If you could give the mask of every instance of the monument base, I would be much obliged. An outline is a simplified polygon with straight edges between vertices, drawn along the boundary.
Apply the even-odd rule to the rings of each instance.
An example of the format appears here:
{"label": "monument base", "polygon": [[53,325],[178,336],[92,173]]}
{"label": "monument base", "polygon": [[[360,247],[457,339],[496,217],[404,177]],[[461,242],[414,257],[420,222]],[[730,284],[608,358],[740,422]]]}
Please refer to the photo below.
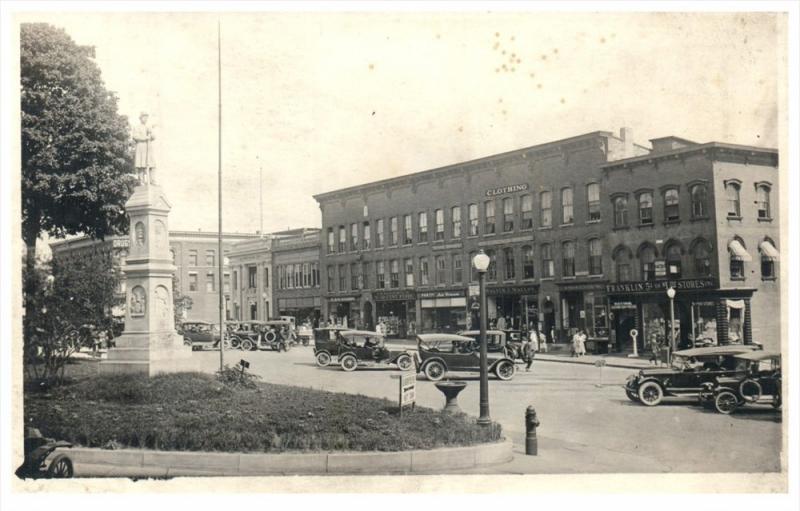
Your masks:
{"label": "monument base", "polygon": [[100,374],[145,374],[152,377],[158,374],[179,372],[191,369],[190,365],[192,352],[191,347],[183,344],[183,338],[173,331],[171,332],[125,332],[119,337],[115,339],[116,346],[108,350],[107,359],[100,362],[99,368]]}

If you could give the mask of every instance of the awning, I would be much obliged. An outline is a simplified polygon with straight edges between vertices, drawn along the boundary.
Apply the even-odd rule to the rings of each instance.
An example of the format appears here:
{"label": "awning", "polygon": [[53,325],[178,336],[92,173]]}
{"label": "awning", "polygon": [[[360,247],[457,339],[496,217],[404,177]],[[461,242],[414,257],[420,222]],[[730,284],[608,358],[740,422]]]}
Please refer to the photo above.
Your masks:
{"label": "awning", "polygon": [[727,307],[733,309],[743,309],[745,308],[745,304],[744,300],[735,300],[728,299],[726,302]]}
{"label": "awning", "polygon": [[739,241],[734,239],[728,244],[728,248],[730,252],[732,260],[741,261],[745,261],[747,262],[752,261],[752,258],[745,248],[742,245]]}
{"label": "awning", "polygon": [[779,259],[779,254],[777,250],[774,246],[770,241],[766,240],[760,243],[759,248],[763,257],[771,260],[776,261]]}

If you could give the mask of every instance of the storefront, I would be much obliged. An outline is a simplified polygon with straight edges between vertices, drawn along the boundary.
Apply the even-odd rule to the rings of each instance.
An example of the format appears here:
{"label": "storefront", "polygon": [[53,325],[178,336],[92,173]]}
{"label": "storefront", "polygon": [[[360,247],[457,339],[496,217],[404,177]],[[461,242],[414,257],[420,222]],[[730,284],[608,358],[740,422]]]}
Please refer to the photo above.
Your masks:
{"label": "storefront", "polygon": [[604,282],[592,282],[590,283],[575,283],[559,284],[559,292],[561,316],[560,329],[560,339],[564,342],[570,342],[573,334],[578,330],[583,330],[587,335],[586,350],[593,353],[607,353],[609,349],[610,330],[608,300],[606,294],[606,287]]}
{"label": "storefront", "polygon": [[523,325],[536,326],[538,330],[538,285],[507,285],[505,286],[487,286],[487,305],[490,323],[496,324],[500,317],[505,318],[506,329],[522,329]]}
{"label": "storefront", "polygon": [[417,325],[418,333],[443,332],[455,332],[468,329],[466,289],[462,288],[446,289],[418,292],[421,314],[421,324]]}
{"label": "storefront", "polygon": [[328,324],[332,324],[346,326],[354,328],[360,328],[362,323],[360,315],[360,309],[358,300],[360,296],[354,295],[348,295],[346,296],[332,296],[327,298],[328,304],[329,317],[326,320]]}
{"label": "storefront", "polygon": [[278,311],[280,316],[294,316],[297,324],[299,325],[308,321],[312,325],[318,325],[321,313],[320,310],[320,297],[297,297],[295,298],[278,298]]}
{"label": "storefront", "polygon": [[404,338],[415,335],[416,329],[416,308],[415,306],[416,294],[413,290],[404,290],[400,291],[375,292],[374,295],[376,315],[378,323],[383,323],[387,337]]}
{"label": "storefront", "polygon": [[699,345],[714,345],[734,343],[751,343],[750,300],[754,289],[721,290],[714,279],[679,279],[675,280],[645,281],[610,284],[605,287],[610,301],[612,338],[616,351],[627,352],[633,351],[631,331],[636,330],[637,351],[649,353],[655,344],[664,346],[670,343],[670,301],[666,291],[671,287],[675,290],[673,305],[675,323],[673,325],[676,349],[684,349]]}

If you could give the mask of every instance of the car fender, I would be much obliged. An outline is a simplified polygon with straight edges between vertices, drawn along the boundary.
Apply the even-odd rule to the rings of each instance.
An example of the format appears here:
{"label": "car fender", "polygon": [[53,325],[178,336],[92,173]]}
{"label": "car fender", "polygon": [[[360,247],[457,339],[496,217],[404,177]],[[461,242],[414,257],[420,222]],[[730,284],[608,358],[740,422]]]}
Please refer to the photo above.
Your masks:
{"label": "car fender", "polygon": [[433,361],[437,361],[441,363],[445,368],[447,371],[448,367],[447,364],[443,358],[437,356],[433,356],[435,357],[426,358],[423,362],[419,364],[419,371],[423,371],[426,366],[431,362]]}
{"label": "car fender", "polygon": [[503,358],[497,360],[493,362],[491,366],[489,366],[488,370],[490,371],[494,371],[496,366],[500,363],[504,361],[510,362],[513,366],[515,360],[511,360],[513,359],[507,357],[503,357]]}
{"label": "car fender", "polygon": [[739,398],[738,390],[730,386],[726,385],[718,385],[713,389],[714,393],[715,396],[720,393],[724,391],[730,392],[737,396],[737,401]]}
{"label": "car fender", "polygon": [[344,356],[349,355],[351,355],[357,359],[355,360],[359,360],[359,358],[355,352],[351,350],[347,350],[345,351],[341,351],[337,356],[337,360],[341,360]]}
{"label": "car fender", "polygon": [[404,355],[408,355],[409,356],[414,360],[415,358],[413,354],[411,352],[407,351],[400,351],[402,352],[395,353],[389,360],[390,363],[394,363],[398,360],[397,359]]}
{"label": "car fender", "polygon": [[637,391],[639,387],[640,387],[646,383],[650,382],[654,382],[659,385],[662,389],[663,390],[665,390],[665,383],[661,379],[654,377],[646,377],[638,380],[636,387]]}

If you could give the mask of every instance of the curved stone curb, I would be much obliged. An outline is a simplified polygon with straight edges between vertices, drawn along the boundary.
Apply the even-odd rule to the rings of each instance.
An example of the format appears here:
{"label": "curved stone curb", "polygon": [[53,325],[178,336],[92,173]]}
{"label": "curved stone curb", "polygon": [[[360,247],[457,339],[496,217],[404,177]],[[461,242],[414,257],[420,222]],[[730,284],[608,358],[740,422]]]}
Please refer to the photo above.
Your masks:
{"label": "curved stone curb", "polygon": [[78,447],[64,450],[72,459],[75,465],[76,476],[81,477],[84,473],[117,477],[188,476],[257,476],[274,475],[379,474],[443,473],[453,470],[460,470],[510,462],[513,458],[513,442],[507,439],[499,442],[466,447],[445,448],[396,452],[367,452],[263,454],[160,451],[125,449],[121,450],[110,450]]}

